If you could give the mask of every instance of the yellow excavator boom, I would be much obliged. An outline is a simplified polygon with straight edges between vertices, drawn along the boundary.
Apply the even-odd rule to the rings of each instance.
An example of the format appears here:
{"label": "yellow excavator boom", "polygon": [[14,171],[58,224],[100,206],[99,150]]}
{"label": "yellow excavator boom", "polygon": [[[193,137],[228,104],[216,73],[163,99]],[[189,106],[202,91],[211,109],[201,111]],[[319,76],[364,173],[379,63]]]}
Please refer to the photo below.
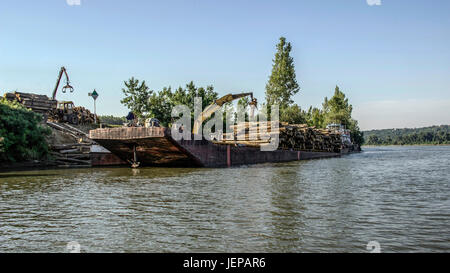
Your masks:
{"label": "yellow excavator boom", "polygon": [[253,93],[249,92],[251,93],[232,94],[228,94],[221,98],[217,100],[212,104],[205,108],[205,109],[197,118],[194,123],[193,134],[195,135],[199,134],[199,129],[200,129],[203,122],[209,118],[213,114],[217,111],[226,103],[231,102],[237,99],[245,97],[250,96],[252,100],[250,104],[256,106],[257,102],[253,97]]}

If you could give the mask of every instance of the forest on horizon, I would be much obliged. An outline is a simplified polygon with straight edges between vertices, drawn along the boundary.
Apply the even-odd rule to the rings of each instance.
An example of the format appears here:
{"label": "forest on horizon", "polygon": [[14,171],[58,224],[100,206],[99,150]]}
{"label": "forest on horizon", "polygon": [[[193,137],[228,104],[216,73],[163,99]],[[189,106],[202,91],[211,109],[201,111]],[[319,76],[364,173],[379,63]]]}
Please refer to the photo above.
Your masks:
{"label": "forest on horizon", "polygon": [[419,128],[388,129],[372,130],[368,131],[364,131],[365,145],[424,145],[422,144],[437,145],[450,144],[450,125],[441,125],[439,126],[434,126]]}

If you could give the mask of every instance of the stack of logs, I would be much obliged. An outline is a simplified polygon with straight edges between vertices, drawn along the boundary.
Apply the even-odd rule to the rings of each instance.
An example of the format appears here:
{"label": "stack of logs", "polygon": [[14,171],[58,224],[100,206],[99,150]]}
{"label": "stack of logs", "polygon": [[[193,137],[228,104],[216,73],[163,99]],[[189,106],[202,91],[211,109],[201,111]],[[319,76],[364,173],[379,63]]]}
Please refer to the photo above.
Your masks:
{"label": "stack of logs", "polygon": [[60,123],[47,122],[47,125],[63,134],[67,135],[73,138],[74,142],[72,143],[64,144],[50,145],[51,154],[54,159],[55,163],[60,167],[87,167],[91,166],[90,152],[93,141],[89,139],[86,133],[68,124]]}
{"label": "stack of logs", "polygon": [[90,150],[90,144],[84,143],[76,143],[78,144],[57,145],[51,146],[51,154],[54,159],[55,163],[60,167],[91,167]]}
{"label": "stack of logs", "polygon": [[7,100],[12,101],[16,101],[24,105],[25,107],[30,109],[34,112],[40,113],[46,117],[51,111],[57,107],[57,101],[49,99],[47,96],[28,93],[13,92],[15,93],[6,93],[4,96]]}
{"label": "stack of logs", "polygon": [[[22,104],[27,108],[31,109],[32,111],[44,115],[44,123],[47,119],[52,122],[68,122],[74,124],[95,124],[95,115],[87,109],[83,107],[75,107],[70,111],[73,113],[69,113],[66,110],[57,108],[58,102],[49,98],[45,95],[41,95],[29,93],[13,92],[15,93],[6,93],[4,96],[7,100],[12,101],[16,101]],[[73,116],[77,116],[74,120]]]}
{"label": "stack of logs", "polygon": [[[341,135],[337,132],[326,129],[317,129],[314,127],[309,127],[304,124],[296,124],[278,123],[279,131],[279,149],[290,150],[315,151],[326,152],[332,152],[339,153],[341,149],[342,145]],[[246,146],[255,147],[269,143],[277,134],[276,129],[272,130],[272,124],[269,122],[247,122],[232,126],[233,133],[224,133],[222,136],[216,143],[221,144],[241,144]]]}
{"label": "stack of logs", "polygon": [[[55,109],[50,113],[49,117],[49,121],[58,123],[67,122],[78,125],[79,124],[83,125],[88,124],[94,124],[95,122],[95,115],[92,113],[87,109],[83,107],[74,107],[72,110],[72,115],[76,116],[78,118],[74,119],[70,120],[69,121],[67,113],[65,113],[64,109]],[[73,123],[73,120],[77,121]]]}

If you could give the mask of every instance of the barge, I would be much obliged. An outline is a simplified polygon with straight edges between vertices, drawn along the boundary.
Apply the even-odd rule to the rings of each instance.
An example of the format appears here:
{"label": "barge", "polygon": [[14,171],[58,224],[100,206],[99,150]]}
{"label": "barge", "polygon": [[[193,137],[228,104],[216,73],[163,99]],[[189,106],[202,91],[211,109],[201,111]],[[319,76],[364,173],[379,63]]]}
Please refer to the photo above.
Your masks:
{"label": "barge", "polygon": [[156,127],[125,127],[123,128],[112,128],[91,130],[89,138],[93,140],[111,152],[123,161],[133,165],[139,162],[139,166],[185,167],[200,167],[217,168],[266,163],[287,162],[292,161],[336,157],[349,152],[346,148],[341,153],[327,152],[286,150],[264,151],[257,147],[250,147],[243,145],[219,145],[205,139],[201,140],[183,140],[177,141],[171,135],[171,130],[168,128]]}

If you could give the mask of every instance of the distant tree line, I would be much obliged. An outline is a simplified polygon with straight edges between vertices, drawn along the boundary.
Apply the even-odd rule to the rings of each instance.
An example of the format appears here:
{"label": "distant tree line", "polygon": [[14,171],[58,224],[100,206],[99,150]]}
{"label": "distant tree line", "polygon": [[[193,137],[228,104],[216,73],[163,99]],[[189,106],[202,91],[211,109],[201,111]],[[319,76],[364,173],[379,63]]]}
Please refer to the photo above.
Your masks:
{"label": "distant tree line", "polygon": [[110,115],[106,115],[102,116],[99,116],[100,122],[104,124],[113,125],[123,125],[127,121],[125,117],[117,117]]}
{"label": "distant tree line", "polygon": [[411,145],[430,144],[434,145],[445,144],[450,144],[450,125],[443,125],[441,126],[435,126],[422,128],[408,129],[393,129],[373,130],[364,132],[367,145]]}

